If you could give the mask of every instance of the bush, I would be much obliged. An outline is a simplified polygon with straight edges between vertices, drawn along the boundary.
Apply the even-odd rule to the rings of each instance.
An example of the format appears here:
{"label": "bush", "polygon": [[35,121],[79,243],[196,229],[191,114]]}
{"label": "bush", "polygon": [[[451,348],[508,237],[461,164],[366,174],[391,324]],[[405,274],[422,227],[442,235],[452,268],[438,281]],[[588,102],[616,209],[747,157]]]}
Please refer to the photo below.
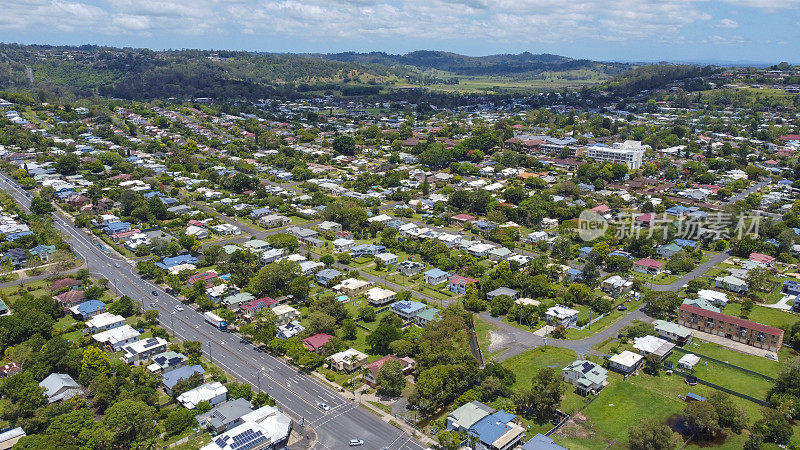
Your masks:
{"label": "bush", "polygon": [[332,373],[328,372],[325,376],[326,380],[331,381],[329,382],[333,382],[335,381],[335,377]]}

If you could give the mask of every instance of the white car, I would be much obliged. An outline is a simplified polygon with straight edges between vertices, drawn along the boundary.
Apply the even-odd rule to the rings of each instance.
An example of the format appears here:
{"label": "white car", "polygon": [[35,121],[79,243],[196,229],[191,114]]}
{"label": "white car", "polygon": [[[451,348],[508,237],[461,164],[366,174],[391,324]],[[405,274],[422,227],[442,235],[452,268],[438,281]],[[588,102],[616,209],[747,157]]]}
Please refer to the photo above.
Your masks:
{"label": "white car", "polygon": [[360,439],[351,439],[349,442],[349,446],[362,446],[364,445],[364,441]]}
{"label": "white car", "polygon": [[326,403],[322,402],[318,402],[317,405],[318,407],[324,411],[328,411],[330,410],[330,406]]}
{"label": "white car", "polygon": [[175,308],[176,311],[183,311],[184,309],[181,305],[177,305]]}

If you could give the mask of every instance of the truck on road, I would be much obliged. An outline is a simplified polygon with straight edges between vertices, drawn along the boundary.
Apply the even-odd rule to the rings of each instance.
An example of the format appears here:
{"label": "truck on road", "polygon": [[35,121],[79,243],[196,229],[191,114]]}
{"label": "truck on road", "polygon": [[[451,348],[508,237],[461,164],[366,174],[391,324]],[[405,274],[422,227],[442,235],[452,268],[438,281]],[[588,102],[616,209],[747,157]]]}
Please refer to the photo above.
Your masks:
{"label": "truck on road", "polygon": [[209,311],[204,313],[205,321],[213,325],[219,329],[224,331],[227,330],[227,322],[223,319],[214,313]]}

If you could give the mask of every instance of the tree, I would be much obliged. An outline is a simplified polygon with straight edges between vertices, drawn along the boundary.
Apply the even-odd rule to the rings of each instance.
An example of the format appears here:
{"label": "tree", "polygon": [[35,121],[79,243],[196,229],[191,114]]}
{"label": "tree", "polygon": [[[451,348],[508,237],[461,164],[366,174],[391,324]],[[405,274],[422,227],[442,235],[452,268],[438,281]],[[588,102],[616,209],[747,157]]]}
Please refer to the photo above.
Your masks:
{"label": "tree", "polygon": [[494,318],[501,315],[505,315],[514,304],[514,300],[510,296],[506,295],[498,295],[492,299],[490,303],[491,314]]}
{"label": "tree", "polygon": [[252,400],[253,396],[253,393],[251,385],[246,383],[241,383],[229,382],[226,386],[228,390],[228,398],[231,399],[242,398],[248,400]]}
{"label": "tree", "polygon": [[137,311],[138,307],[132,299],[126,295],[116,301],[109,305],[108,304],[107,310],[111,313],[120,315],[127,318],[133,316]]}
{"label": "tree", "polygon": [[754,424],[752,432],[761,435],[765,442],[771,442],[785,445],[789,443],[793,432],[793,428],[784,415],[778,411],[764,408],[763,411],[763,418]]}
{"label": "tree", "polygon": [[645,294],[643,300],[646,310],[650,316],[658,318],[665,318],[668,314],[673,313],[676,308],[680,306],[682,300],[677,293],[669,291],[660,292],[656,291],[650,291]]}
{"label": "tree", "polygon": [[346,340],[355,340],[357,336],[357,326],[355,322],[351,319],[345,319],[342,324],[341,331],[342,338]]}
{"label": "tree", "polygon": [[194,412],[181,406],[178,406],[170,411],[166,418],[161,421],[167,435],[172,436],[177,435],[189,428],[197,425]]}
{"label": "tree", "polygon": [[709,396],[707,400],[714,408],[718,414],[720,427],[728,428],[735,433],[739,434],[747,424],[747,416],[745,411],[733,402],[731,396],[720,391],[715,391]]}
{"label": "tree", "polygon": [[707,402],[691,402],[686,407],[683,413],[688,424],[696,433],[707,438],[715,436],[720,429],[719,420],[719,416],[714,406]]}
{"label": "tree", "polygon": [[153,422],[155,412],[154,408],[138,400],[125,399],[119,401],[108,408],[102,420],[103,424],[113,433],[113,440],[119,447],[131,448],[135,447],[135,443],[140,442],[144,440],[155,433]]}
{"label": "tree", "polygon": [[356,143],[355,139],[351,136],[347,135],[339,135],[334,138],[332,146],[333,150],[341,154],[349,156],[353,156],[356,152]]}
{"label": "tree", "polygon": [[358,317],[361,321],[369,323],[376,321],[376,313],[374,308],[368,305],[363,305],[358,311]]}
{"label": "tree", "polygon": [[334,257],[330,254],[325,254],[320,257],[320,262],[322,263],[327,267],[328,267],[332,266],[335,262],[335,261]]}
{"label": "tree", "polygon": [[80,167],[80,161],[79,157],[75,153],[68,152],[60,156],[56,163],[55,167],[57,172],[63,175],[75,175]]}
{"label": "tree", "polygon": [[540,370],[533,378],[530,388],[516,391],[512,394],[512,400],[516,406],[518,411],[523,415],[541,418],[548,418],[554,415],[557,408],[561,402],[562,397],[564,393],[564,385],[559,373],[552,368],[548,367]]}
{"label": "tree", "polygon": [[661,367],[661,360],[659,356],[653,353],[649,353],[645,358],[644,368],[643,370],[647,373],[654,375],[658,375]]}
{"label": "tree", "polygon": [[373,332],[366,337],[367,344],[370,345],[372,352],[377,354],[384,355],[389,353],[390,349],[390,343],[401,338],[402,336],[402,330],[393,323],[383,320]]}
{"label": "tree", "polygon": [[308,324],[308,329],[315,334],[322,333],[332,335],[336,334],[337,324],[335,318],[321,311],[314,311],[309,315]]}
{"label": "tree", "polygon": [[270,397],[269,393],[263,392],[259,392],[254,395],[252,402],[253,407],[258,408],[267,405],[272,406],[276,406],[276,401]]}
{"label": "tree", "polygon": [[402,367],[398,361],[391,360],[384,363],[378,373],[377,381],[380,386],[378,393],[396,397],[401,395],[406,385],[406,380],[403,374]]}
{"label": "tree", "polygon": [[772,283],[770,274],[763,268],[758,267],[752,269],[748,272],[747,281],[749,292],[767,292],[771,287]]}
{"label": "tree", "polygon": [[81,378],[84,379],[84,373],[86,372],[90,380],[99,375],[108,375],[111,371],[111,367],[108,354],[95,346],[89,346],[84,350],[81,362]]}
{"label": "tree", "polygon": [[629,435],[628,444],[631,450],[670,450],[675,448],[675,436],[671,429],[666,425],[654,419],[650,418],[635,426],[629,429]]}
{"label": "tree", "polygon": [[14,421],[18,418],[31,416],[39,406],[45,404],[46,400],[44,396],[44,388],[40,387],[32,375],[30,371],[24,371],[7,379],[0,389],[4,397],[11,402],[3,412],[3,417],[7,418]]}
{"label": "tree", "polygon": [[50,201],[43,198],[37,196],[32,198],[30,208],[31,213],[38,215],[46,215],[51,213],[55,210]]}

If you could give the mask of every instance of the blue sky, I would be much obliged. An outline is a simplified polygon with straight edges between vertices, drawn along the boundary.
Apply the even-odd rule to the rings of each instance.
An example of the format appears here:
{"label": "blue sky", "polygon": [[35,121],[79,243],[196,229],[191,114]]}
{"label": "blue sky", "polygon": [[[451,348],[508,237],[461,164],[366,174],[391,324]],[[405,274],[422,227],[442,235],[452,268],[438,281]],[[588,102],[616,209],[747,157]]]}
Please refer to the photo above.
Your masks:
{"label": "blue sky", "polygon": [[523,52],[552,53],[581,58],[622,61],[731,61],[800,63],[800,0],[353,0],[187,0],[172,2],[165,0],[11,0],[0,15],[0,42],[59,44],[98,44],[159,49],[172,48],[232,49],[274,52],[307,52],[378,51],[401,53],[422,49],[451,51],[471,55]]}

